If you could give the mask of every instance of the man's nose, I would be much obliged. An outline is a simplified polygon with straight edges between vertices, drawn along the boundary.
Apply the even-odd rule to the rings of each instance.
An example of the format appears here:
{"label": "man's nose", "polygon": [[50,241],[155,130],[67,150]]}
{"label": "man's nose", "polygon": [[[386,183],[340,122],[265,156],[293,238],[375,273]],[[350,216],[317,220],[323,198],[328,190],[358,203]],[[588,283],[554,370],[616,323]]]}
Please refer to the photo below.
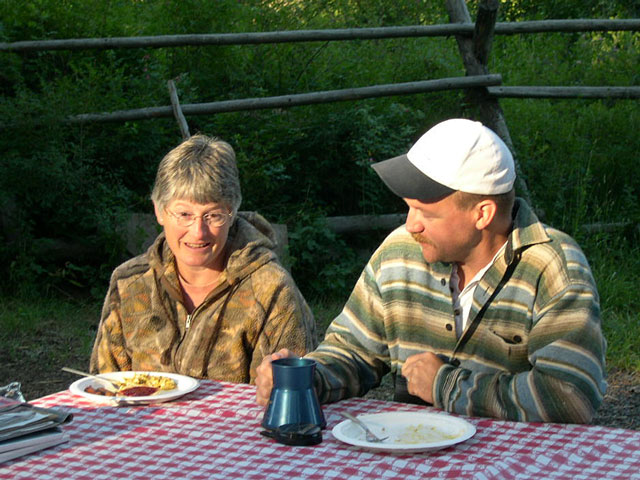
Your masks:
{"label": "man's nose", "polygon": [[423,229],[421,225],[417,220],[416,212],[413,208],[409,208],[406,219],[405,226],[406,230],[411,233],[417,233],[422,231]]}

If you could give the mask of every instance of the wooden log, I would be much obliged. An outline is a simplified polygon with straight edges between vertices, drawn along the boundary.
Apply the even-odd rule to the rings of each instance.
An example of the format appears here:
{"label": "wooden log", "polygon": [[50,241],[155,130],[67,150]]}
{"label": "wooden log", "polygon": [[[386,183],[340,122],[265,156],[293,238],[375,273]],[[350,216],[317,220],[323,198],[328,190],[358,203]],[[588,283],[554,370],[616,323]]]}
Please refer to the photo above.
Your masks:
{"label": "wooden log", "polygon": [[[388,230],[389,232],[405,223],[407,213],[395,213],[393,214],[345,216],[326,217],[327,228],[337,234],[341,234],[379,230]],[[56,263],[71,261],[76,264],[95,260],[95,248],[87,243],[56,239],[41,239],[36,240],[35,256],[38,260]],[[133,213],[117,232],[122,236],[127,248],[128,255],[137,255],[144,252],[153,242],[161,229],[158,225],[153,214]],[[580,227],[585,234],[595,234],[605,232],[614,232],[634,227],[640,233],[640,223],[630,222],[618,222],[586,224]],[[288,233],[286,224],[272,224],[276,234],[276,252],[285,268],[290,269],[290,259],[288,249]]]}
{"label": "wooden log", "polygon": [[[486,73],[486,68],[480,64],[474,54],[473,41],[472,37],[460,34],[455,36],[458,44],[459,52],[462,56],[463,64],[468,75],[480,75]],[[475,32],[475,24],[473,24],[465,3],[457,0],[446,0],[445,5],[452,23],[466,24],[470,23],[474,25]]]}
{"label": "wooden log", "polygon": [[[490,45],[497,15],[498,2],[491,0],[481,0],[479,8],[479,16],[476,29],[477,33],[472,40],[462,36],[456,36],[456,40],[468,75],[483,75],[488,74],[487,62],[489,53],[488,49]],[[519,163],[502,110],[496,97],[490,96],[486,88],[476,88],[468,92],[468,99],[478,107],[480,119],[484,124],[496,132],[500,136],[512,153],[516,172],[516,181],[519,194],[531,205],[531,196]],[[470,16],[464,0],[446,0],[446,7],[452,22],[466,23],[470,21]],[[480,58],[476,56],[476,52],[480,54]]]}
{"label": "wooden log", "polygon": [[607,98],[618,99],[635,99],[640,98],[640,87],[635,86],[625,87],[606,87],[584,86],[500,86],[496,87],[488,87],[487,90],[491,96],[502,98],[566,98],[603,99]]}
{"label": "wooden log", "polygon": [[607,232],[611,232],[625,229],[630,228],[635,226],[635,229],[640,233],[640,224],[630,221],[625,222],[613,222],[607,223],[601,222],[590,224],[585,224],[580,227],[582,231],[588,234]]}
{"label": "wooden log", "polygon": [[640,30],[640,19],[552,19],[548,20],[496,23],[495,33],[501,35],[509,35],[535,33],[572,33],[602,31],[636,31]]}
{"label": "wooden log", "polygon": [[[488,60],[494,34],[495,26],[499,4],[499,0],[481,1],[478,6],[478,13],[474,31],[473,40],[474,56],[478,62],[486,67]],[[484,73],[489,73],[487,68]]]}
{"label": "wooden log", "polygon": [[[342,234],[346,233],[363,232],[382,229],[390,231],[404,224],[406,220],[406,213],[395,213],[393,214],[369,215],[341,216],[327,217],[326,219],[328,228],[335,233]],[[613,232],[630,228],[635,228],[640,232],[640,224],[632,221],[624,222],[600,222],[589,224],[584,224],[579,227],[584,233],[591,234],[607,232]]]}
{"label": "wooden log", "polygon": [[[287,107],[390,96],[411,94],[486,86],[501,85],[501,75],[485,75],[472,77],[458,77],[356,88],[271,97],[234,100],[197,104],[182,104],[182,111],[187,115],[202,115],[227,112]],[[96,113],[82,114],[69,117],[65,120],[70,123],[128,121],[155,118],[168,117],[173,115],[172,107],[153,107],[105,113]]]}
{"label": "wooden log", "polygon": [[[263,32],[208,34],[163,35],[155,36],[44,40],[33,40],[13,42],[0,42],[0,51],[24,52],[29,51],[138,48],[156,48],[211,45],[236,45],[286,43],[324,41],[341,41],[397,38],[430,37],[459,35],[471,37],[476,26],[470,20],[466,22],[435,25],[401,26],[389,27]],[[640,31],[640,19],[571,19],[567,20],[546,20],[496,23],[495,33],[501,35],[537,33],[568,33],[598,31]]]}
{"label": "wooden log", "polygon": [[384,229],[385,230],[391,230],[405,223],[406,218],[406,214],[384,214],[382,215],[371,215],[341,216],[327,217],[327,224],[330,230],[336,233],[347,233],[363,231]]}
{"label": "wooden log", "polygon": [[176,88],[173,80],[169,80],[168,85],[173,114],[177,121],[180,129],[183,140],[190,138],[189,128],[180,106]]}
{"label": "wooden log", "polygon": [[73,39],[20,41],[9,43],[0,43],[0,51],[13,51],[70,50],[94,49],[143,48],[157,48],[214,45],[220,46],[229,45],[264,44],[329,41],[340,41],[397,38],[445,36],[456,34],[465,34],[470,35],[473,31],[473,24],[463,25],[445,25],[410,26],[314,30],[236,33],[172,35],[151,36]]}

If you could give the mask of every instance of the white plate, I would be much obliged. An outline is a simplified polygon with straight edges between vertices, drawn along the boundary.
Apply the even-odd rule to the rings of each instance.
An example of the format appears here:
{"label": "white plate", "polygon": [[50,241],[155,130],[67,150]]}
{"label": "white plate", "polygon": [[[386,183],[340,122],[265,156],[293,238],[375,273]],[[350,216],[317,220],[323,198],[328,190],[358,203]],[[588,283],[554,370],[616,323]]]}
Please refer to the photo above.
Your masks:
{"label": "white plate", "polygon": [[460,418],[445,414],[435,413],[407,412],[389,412],[376,414],[359,415],[358,418],[366,424],[374,434],[381,437],[389,436],[388,440],[378,443],[366,442],[363,429],[350,420],[346,420],[335,426],[332,430],[334,437],[345,443],[370,450],[402,453],[423,452],[439,450],[467,440],[475,434],[476,430],[472,424]]}
{"label": "white plate", "polygon": [[76,381],[70,385],[69,389],[73,394],[81,396],[96,402],[116,405],[120,404],[135,405],[164,402],[176,399],[198,388],[199,384],[198,380],[190,377],[173,373],[161,372],[125,371],[121,372],[111,372],[98,375],[107,379],[122,381],[132,377],[136,374],[145,374],[153,376],[163,376],[173,379],[176,383],[176,388],[171,390],[160,390],[159,393],[147,396],[119,396],[113,397],[96,394],[87,393],[85,389],[90,386],[96,388],[104,385],[92,378],[86,377]]}

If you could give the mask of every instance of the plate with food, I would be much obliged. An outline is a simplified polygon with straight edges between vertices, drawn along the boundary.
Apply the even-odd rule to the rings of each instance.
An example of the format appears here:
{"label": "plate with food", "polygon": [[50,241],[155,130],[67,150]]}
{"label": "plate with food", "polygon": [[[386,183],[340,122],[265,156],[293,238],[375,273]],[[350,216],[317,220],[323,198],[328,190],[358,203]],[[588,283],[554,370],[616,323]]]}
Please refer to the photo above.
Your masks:
{"label": "plate with food", "polygon": [[[72,393],[99,403],[114,404],[144,404],[164,402],[176,399],[198,388],[199,380],[190,377],[173,373],[163,372],[124,371],[120,372],[101,373],[98,377],[108,381],[102,381],[97,378],[86,377],[72,383],[69,388]],[[110,384],[114,382],[115,387]]]}
{"label": "plate with food", "polygon": [[344,443],[369,450],[402,453],[427,452],[439,450],[465,441],[472,437],[476,432],[475,426],[461,418],[442,413],[420,412],[389,412],[385,413],[359,415],[357,418],[366,424],[373,433],[379,437],[389,437],[381,442],[366,442],[364,430],[354,422],[346,420],[335,426],[332,430],[333,436]]}

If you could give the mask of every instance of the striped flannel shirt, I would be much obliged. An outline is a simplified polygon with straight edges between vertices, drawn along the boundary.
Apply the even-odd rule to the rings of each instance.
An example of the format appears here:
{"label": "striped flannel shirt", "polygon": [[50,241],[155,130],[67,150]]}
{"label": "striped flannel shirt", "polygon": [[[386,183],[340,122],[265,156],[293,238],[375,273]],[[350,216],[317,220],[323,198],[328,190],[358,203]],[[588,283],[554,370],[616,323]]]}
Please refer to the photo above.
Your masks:
{"label": "striped flannel shirt", "polygon": [[482,277],[475,291],[469,321],[461,336],[456,333],[450,282],[452,264],[426,263],[419,246],[402,226],[387,237],[368,262],[342,312],[332,323],[318,349],[306,356],[317,360],[315,383],[320,399],[324,403],[364,394],[379,383],[387,372],[393,374],[397,401],[421,401],[408,395],[401,369],[407,357],[430,350],[448,361],[437,372],[433,387],[434,405],[448,412],[520,421],[579,423],[589,422],[602,400],[606,388],[604,359],[606,344],[601,331],[599,301],[596,285],[584,254],[574,240],[564,233],[542,224],[524,201],[517,199],[514,209],[514,226],[503,251]]}

